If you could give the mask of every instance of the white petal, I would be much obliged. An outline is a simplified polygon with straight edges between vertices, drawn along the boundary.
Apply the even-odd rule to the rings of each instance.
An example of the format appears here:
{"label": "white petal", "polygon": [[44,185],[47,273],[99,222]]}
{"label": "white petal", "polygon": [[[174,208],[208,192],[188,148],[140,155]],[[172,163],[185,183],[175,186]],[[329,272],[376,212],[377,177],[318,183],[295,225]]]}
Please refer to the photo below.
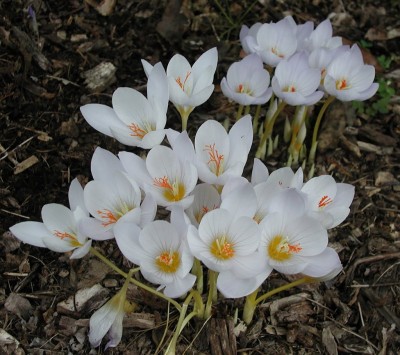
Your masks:
{"label": "white petal", "polygon": [[80,109],[83,116],[90,126],[91,125],[94,129],[108,136],[113,136],[110,128],[124,127],[123,123],[120,120],[115,112],[112,108],[105,105],[99,104],[88,104],[81,107]]}
{"label": "white petal", "polygon": [[51,233],[57,232],[70,233],[75,235],[77,232],[77,228],[75,219],[73,214],[71,210],[66,207],[62,205],[53,203],[44,205],[42,209],[42,218],[43,222],[48,229]]}
{"label": "white petal", "polygon": [[[194,78],[197,82],[198,79],[202,74],[206,68],[210,66],[211,68],[212,76],[216,70],[218,58],[218,54],[217,49],[216,47],[210,49],[201,55],[194,64],[192,68]],[[212,78],[211,76],[211,80],[208,85],[212,84]]]}
{"label": "white petal", "polygon": [[76,178],[72,180],[72,181],[69,188],[68,195],[69,203],[71,211],[75,210],[79,207],[85,214],[89,214],[85,206],[84,201],[83,193],[83,189],[80,183],[77,178]]}
{"label": "white petal", "polygon": [[140,187],[143,188],[144,183],[149,182],[152,180],[147,170],[145,160],[133,153],[121,151],[118,155],[122,164],[128,175],[130,177],[139,184]]}
{"label": "white petal", "polygon": [[269,175],[268,169],[260,159],[255,158],[253,163],[253,167],[252,171],[251,180],[252,185],[254,186],[260,183],[264,182],[268,179]]}
{"label": "white petal", "polygon": [[105,347],[105,351],[106,350],[110,347],[116,347],[120,342],[122,337],[123,329],[123,322],[124,314],[123,312],[119,312],[110,329],[108,333],[109,339],[110,339],[107,343]]}
{"label": "white petal", "polygon": [[247,216],[252,218],[256,212],[257,208],[257,198],[253,187],[249,182],[228,194],[225,194],[220,207],[230,211],[232,215],[236,218],[242,216]]}
{"label": "white petal", "polygon": [[313,256],[307,258],[308,264],[302,272],[305,275],[317,278],[326,276],[332,273],[342,269],[342,265],[339,257],[335,250],[331,248],[326,248],[322,253],[317,255]]}
{"label": "white petal", "polygon": [[120,161],[114,154],[107,150],[97,147],[92,157],[91,164],[91,169],[92,175],[95,180],[105,180],[112,181],[115,171],[122,171],[123,169],[122,165]]}
{"label": "white petal", "polygon": [[106,240],[114,238],[114,236],[111,228],[107,228],[102,225],[102,222],[94,218],[92,218],[86,217],[88,218],[84,218],[79,221],[79,227],[78,227],[81,234],[84,235],[88,236],[92,239],[97,240]]}
{"label": "white petal", "polygon": [[42,240],[45,246],[49,249],[56,252],[67,252],[72,250],[76,247],[70,244],[67,240],[58,238],[54,236],[43,236]]}
{"label": "white petal", "polygon": [[91,247],[92,241],[93,240],[88,240],[83,246],[75,249],[72,254],[71,253],[70,259],[77,259],[81,258],[85,256],[89,253]]}
{"label": "white petal", "polygon": [[117,224],[114,229],[115,239],[120,250],[125,257],[136,265],[140,265],[140,262],[143,254],[143,250],[139,242],[139,235],[141,230],[136,224],[129,222],[123,222]]}
{"label": "white petal", "polygon": [[166,112],[168,107],[169,95],[168,80],[164,69],[161,63],[157,63],[153,68],[148,78],[147,89],[147,97],[149,101],[152,105],[159,104],[163,112]]}
{"label": "white petal", "polygon": [[149,77],[150,74],[153,68],[153,65],[152,65],[147,61],[143,59],[141,59],[141,62],[144,70],[147,77]]}
{"label": "white petal", "polygon": [[41,247],[46,247],[42,240],[43,236],[54,237],[52,233],[48,230],[44,224],[40,222],[27,221],[25,222],[18,223],[11,227],[10,226],[10,230],[14,236],[23,242],[34,246]]}
{"label": "white petal", "polygon": [[164,288],[164,293],[167,297],[176,298],[182,296],[188,292],[193,286],[196,280],[196,276],[192,275],[193,274],[189,274],[185,276],[187,277],[181,278],[177,278],[171,283],[166,285],[165,290]]}

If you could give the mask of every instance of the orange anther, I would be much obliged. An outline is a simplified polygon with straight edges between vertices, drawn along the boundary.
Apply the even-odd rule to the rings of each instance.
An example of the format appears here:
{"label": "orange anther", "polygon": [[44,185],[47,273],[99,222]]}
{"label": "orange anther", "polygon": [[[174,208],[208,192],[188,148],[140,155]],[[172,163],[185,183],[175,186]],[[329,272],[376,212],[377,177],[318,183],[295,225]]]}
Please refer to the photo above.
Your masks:
{"label": "orange anther", "polygon": [[209,155],[210,158],[207,164],[214,163],[215,165],[215,173],[218,177],[220,175],[221,171],[221,165],[223,161],[224,157],[224,155],[221,155],[217,152],[219,151],[215,149],[215,143],[211,145],[205,145],[205,147],[204,151],[207,151]]}
{"label": "orange anther", "polygon": [[131,135],[131,136],[140,138],[141,140],[148,132],[141,128],[138,124],[133,123],[127,127],[133,132],[129,134]]}
{"label": "orange anther", "polygon": [[118,218],[110,210],[106,209],[102,210],[98,210],[96,211],[101,219],[106,220],[101,224],[105,227],[111,224],[113,224],[117,222]]}
{"label": "orange anther", "polygon": [[154,178],[153,183],[154,186],[168,189],[173,190],[173,186],[171,185],[167,176],[163,176],[165,177],[158,178]]}
{"label": "orange anther", "polygon": [[187,72],[186,76],[182,84],[181,78],[179,75],[176,79],[177,84],[180,86],[183,91],[185,90],[185,86],[186,82],[191,74],[190,70],[189,72]]}
{"label": "orange anther", "polygon": [[327,197],[326,195],[322,197],[318,204],[318,207],[321,208],[326,206],[333,201],[332,200],[328,195]]}

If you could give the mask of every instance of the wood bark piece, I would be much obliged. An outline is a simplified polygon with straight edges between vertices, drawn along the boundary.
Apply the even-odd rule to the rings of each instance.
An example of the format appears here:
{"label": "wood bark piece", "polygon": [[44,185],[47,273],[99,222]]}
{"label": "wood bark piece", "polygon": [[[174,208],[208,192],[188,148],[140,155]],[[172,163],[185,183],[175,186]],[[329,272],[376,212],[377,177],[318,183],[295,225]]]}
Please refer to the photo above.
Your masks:
{"label": "wood bark piece", "polygon": [[234,325],[232,319],[212,319],[210,326],[210,346],[212,355],[237,355],[236,338],[234,332]]}
{"label": "wood bark piece", "polygon": [[97,284],[92,287],[79,290],[76,294],[69,297],[68,299],[57,304],[57,311],[61,314],[69,315],[73,317],[80,317],[80,315],[86,312],[89,312],[100,307],[103,303],[104,304],[110,291],[103,287],[99,284]]}
{"label": "wood bark piece", "polygon": [[115,72],[116,74],[116,67],[110,62],[103,62],[93,68],[87,71],[82,74],[85,79],[85,84],[88,89],[92,92],[101,92],[104,90],[116,81]]}

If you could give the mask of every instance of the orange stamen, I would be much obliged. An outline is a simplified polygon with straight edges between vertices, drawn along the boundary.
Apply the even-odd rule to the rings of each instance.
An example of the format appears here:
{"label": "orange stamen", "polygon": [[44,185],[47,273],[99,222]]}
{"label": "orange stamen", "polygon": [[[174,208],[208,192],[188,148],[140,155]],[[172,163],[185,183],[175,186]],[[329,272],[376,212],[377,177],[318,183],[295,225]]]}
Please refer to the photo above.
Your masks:
{"label": "orange stamen", "polygon": [[61,239],[62,240],[67,239],[71,240],[69,242],[72,246],[77,247],[83,246],[82,245],[78,240],[75,235],[65,232],[57,231],[59,230],[54,230],[53,234],[57,237]]}
{"label": "orange stamen", "polygon": [[183,91],[185,91],[185,86],[186,82],[191,74],[190,70],[189,72],[187,72],[186,76],[182,84],[181,78],[179,75],[176,79],[177,84],[180,86]]}
{"label": "orange stamen", "polygon": [[284,56],[285,55],[279,54],[279,53],[276,47],[272,47],[274,48],[271,48],[271,52],[280,58],[282,58],[283,60]]}
{"label": "orange stamen", "polygon": [[241,84],[239,84],[237,90],[237,92],[242,93],[243,93],[243,85]]}
{"label": "orange stamen", "polygon": [[348,85],[346,79],[341,79],[336,81],[336,89],[339,90],[343,90],[348,88]]}
{"label": "orange stamen", "polygon": [[333,201],[332,200],[328,195],[327,197],[326,195],[322,197],[318,204],[318,207],[321,208],[326,206]]}
{"label": "orange stamen", "polygon": [[145,135],[149,132],[147,132],[138,125],[138,124],[133,123],[127,127],[133,132],[129,134],[131,135],[131,136],[140,138],[141,140]]}
{"label": "orange stamen", "polygon": [[96,211],[98,214],[100,218],[106,220],[101,224],[105,227],[111,224],[113,224],[117,222],[118,218],[110,210],[106,209],[102,210],[98,210]]}
{"label": "orange stamen", "polygon": [[207,164],[214,163],[215,165],[215,175],[219,176],[221,172],[221,165],[224,158],[224,155],[222,155],[218,154],[218,150],[215,149],[215,143],[211,145],[205,145],[205,147],[204,151],[207,151],[210,157],[209,162],[208,160]]}
{"label": "orange stamen", "polygon": [[153,183],[154,186],[168,189],[173,190],[173,186],[171,185],[167,176],[163,176],[165,177],[158,178],[154,178]]}

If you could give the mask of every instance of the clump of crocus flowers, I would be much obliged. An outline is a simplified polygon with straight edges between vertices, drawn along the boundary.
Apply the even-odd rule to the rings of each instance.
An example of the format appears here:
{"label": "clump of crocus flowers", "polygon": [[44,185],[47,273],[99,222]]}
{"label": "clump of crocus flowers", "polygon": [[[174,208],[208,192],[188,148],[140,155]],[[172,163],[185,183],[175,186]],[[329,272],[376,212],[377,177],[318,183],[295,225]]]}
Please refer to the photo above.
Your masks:
{"label": "clump of crocus flowers", "polygon": [[[373,67],[364,64],[358,46],[343,46],[340,38],[332,36],[332,28],[328,19],[316,27],[310,22],[298,26],[290,16],[276,23],[256,24],[249,28],[243,26],[240,36],[244,51],[249,55],[231,66],[221,83],[222,93],[240,105],[234,124],[228,130],[216,120],[208,120],[198,127],[194,137],[189,137],[186,127],[190,113],[209,98],[213,91],[213,78],[217,63],[217,49],[213,48],[206,52],[191,66],[180,54],[173,57],[165,70],[161,63],[154,64],[142,61],[148,79],[147,97],[132,88],[117,88],[112,97],[112,108],[105,105],[89,104],[80,108],[83,116],[92,127],[128,146],[135,146],[149,150],[145,158],[129,151],[121,151],[116,155],[99,147],[94,152],[91,163],[92,179],[83,189],[76,179],[72,181],[69,191],[70,208],[57,204],[46,204],[42,210],[42,222],[23,222],[10,227],[11,232],[25,243],[59,252],[69,252],[71,258],[80,258],[91,252],[124,277],[126,282],[119,292],[93,314],[90,323],[89,341],[93,347],[99,346],[103,337],[108,333],[107,347],[117,346],[122,336],[122,318],[135,307],[126,300],[127,285],[131,282],[169,301],[179,312],[179,320],[173,337],[165,352],[173,355],[179,334],[192,317],[209,318],[212,314],[212,306],[221,298],[245,298],[241,319],[247,324],[251,322],[257,305],[276,293],[304,283],[326,281],[341,273],[342,264],[336,251],[329,246],[328,231],[343,222],[349,214],[355,187],[345,183],[337,183],[329,174],[314,177],[305,182],[301,166],[295,173],[289,166],[270,172],[261,159],[271,150],[274,121],[286,105],[296,106],[295,118],[286,124],[285,135],[288,139],[290,163],[304,156],[305,123],[309,106],[325,100],[316,121],[309,158],[312,164],[316,152],[318,127],[328,105],[336,98],[344,101],[369,99],[376,91]],[[92,246],[92,242],[114,239],[122,254],[135,266],[127,273]],[[298,274],[303,275],[293,282],[260,295],[264,282],[273,271],[289,275]],[[169,99],[182,118],[182,132],[165,128]],[[243,177],[255,133],[259,135],[259,143],[250,178]],[[169,213],[169,220],[157,220],[157,213],[162,208]],[[261,106],[269,102],[264,121],[260,123]],[[250,105],[257,105],[254,117],[250,115]],[[186,296],[182,305],[174,299]],[[208,273],[208,284],[204,282],[204,272]],[[148,283],[140,282],[139,272]],[[166,136],[168,145],[161,144]],[[186,316],[189,306],[194,309]]]}

